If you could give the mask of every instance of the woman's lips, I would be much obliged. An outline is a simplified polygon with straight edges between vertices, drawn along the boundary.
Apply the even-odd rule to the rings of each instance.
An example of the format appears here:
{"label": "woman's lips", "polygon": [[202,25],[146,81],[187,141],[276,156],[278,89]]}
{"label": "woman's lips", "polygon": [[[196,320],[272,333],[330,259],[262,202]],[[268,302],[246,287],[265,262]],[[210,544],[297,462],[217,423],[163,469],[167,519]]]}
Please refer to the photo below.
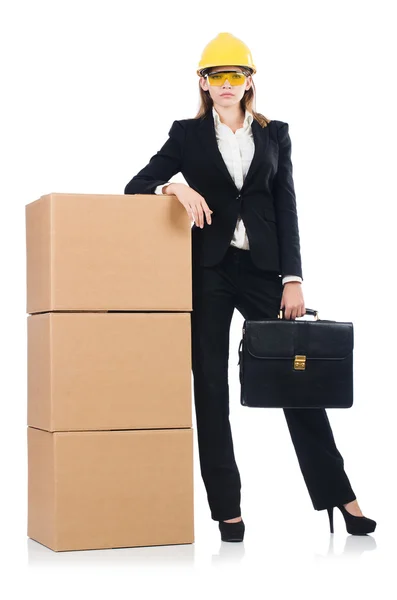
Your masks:
{"label": "woman's lips", "polygon": [[221,94],[222,97],[233,97],[233,94]]}

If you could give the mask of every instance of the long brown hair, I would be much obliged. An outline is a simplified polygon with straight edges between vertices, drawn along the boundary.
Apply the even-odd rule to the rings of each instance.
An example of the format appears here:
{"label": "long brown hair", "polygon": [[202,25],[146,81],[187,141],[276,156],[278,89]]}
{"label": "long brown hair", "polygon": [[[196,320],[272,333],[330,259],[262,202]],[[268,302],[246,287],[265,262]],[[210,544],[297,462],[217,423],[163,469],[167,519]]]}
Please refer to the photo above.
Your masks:
{"label": "long brown hair", "polygon": [[[268,118],[254,109],[255,104],[256,92],[253,79],[252,78],[250,88],[246,91],[240,102],[241,108],[244,114],[246,109],[252,113],[253,117],[262,127],[266,127],[270,121]],[[194,117],[195,119],[204,118],[209,111],[212,110],[213,105],[213,101],[208,91],[203,90],[199,81],[199,91],[200,97],[198,113]],[[252,71],[248,68],[240,67],[245,75],[251,75]],[[214,67],[203,70],[203,76],[209,71]]]}

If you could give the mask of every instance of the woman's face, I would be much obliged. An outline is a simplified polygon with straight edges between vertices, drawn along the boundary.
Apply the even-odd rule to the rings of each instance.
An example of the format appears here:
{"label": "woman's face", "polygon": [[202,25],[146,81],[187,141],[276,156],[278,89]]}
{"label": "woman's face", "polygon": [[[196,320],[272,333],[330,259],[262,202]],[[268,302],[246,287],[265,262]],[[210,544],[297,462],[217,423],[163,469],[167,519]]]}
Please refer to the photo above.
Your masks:
{"label": "woman's face", "polygon": [[[239,104],[246,90],[250,89],[252,77],[248,76],[242,85],[234,86],[233,87],[227,78],[221,86],[210,85],[207,78],[203,77],[200,77],[200,84],[203,90],[208,91],[214,103],[223,106],[230,106],[234,104]],[[209,73],[217,71],[234,71],[243,72],[242,68],[235,66],[221,66],[212,68]],[[230,96],[221,96],[226,93],[233,94]]]}

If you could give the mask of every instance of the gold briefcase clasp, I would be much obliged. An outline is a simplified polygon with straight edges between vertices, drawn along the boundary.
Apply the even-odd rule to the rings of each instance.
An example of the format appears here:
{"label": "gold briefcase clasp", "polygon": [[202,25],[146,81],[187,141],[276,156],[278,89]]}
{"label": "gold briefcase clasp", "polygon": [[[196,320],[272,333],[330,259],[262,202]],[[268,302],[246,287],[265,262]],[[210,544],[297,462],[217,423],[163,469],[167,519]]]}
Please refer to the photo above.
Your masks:
{"label": "gold briefcase clasp", "polygon": [[305,370],[306,366],[306,356],[304,355],[295,355],[294,362],[294,369],[297,370]]}

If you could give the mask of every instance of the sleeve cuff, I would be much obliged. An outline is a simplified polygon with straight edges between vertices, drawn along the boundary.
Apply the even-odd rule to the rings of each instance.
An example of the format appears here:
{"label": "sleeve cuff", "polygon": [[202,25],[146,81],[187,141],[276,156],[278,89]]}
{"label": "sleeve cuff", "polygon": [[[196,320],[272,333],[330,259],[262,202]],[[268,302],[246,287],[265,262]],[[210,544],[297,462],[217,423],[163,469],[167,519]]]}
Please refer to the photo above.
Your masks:
{"label": "sleeve cuff", "polygon": [[282,283],[283,285],[288,282],[293,281],[297,281],[301,283],[302,283],[303,279],[301,277],[297,276],[289,275],[291,276],[284,276],[282,279]]}
{"label": "sleeve cuff", "polygon": [[170,182],[166,182],[166,183],[160,185],[155,188],[154,193],[157,194],[161,194],[163,193],[162,190],[165,185],[169,185]]}

